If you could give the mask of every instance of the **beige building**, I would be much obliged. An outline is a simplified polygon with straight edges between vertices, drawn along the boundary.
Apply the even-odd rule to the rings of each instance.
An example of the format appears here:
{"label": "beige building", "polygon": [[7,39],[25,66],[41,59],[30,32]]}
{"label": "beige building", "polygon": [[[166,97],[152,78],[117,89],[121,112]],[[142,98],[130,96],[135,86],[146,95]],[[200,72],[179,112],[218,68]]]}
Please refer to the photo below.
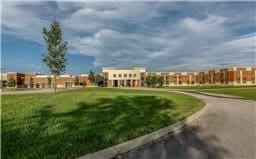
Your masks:
{"label": "beige building", "polygon": [[128,68],[118,69],[114,67],[103,67],[102,70],[104,78],[104,86],[111,87],[139,87],[144,86],[144,80],[146,69],[147,68],[141,67]]}

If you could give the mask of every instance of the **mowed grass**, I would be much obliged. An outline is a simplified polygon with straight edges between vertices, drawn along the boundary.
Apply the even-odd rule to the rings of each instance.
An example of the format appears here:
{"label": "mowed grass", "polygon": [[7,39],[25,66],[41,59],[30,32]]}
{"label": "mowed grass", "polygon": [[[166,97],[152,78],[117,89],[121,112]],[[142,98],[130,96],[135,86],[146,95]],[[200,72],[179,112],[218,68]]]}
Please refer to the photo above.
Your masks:
{"label": "mowed grass", "polygon": [[199,91],[213,93],[218,93],[232,95],[244,97],[244,98],[252,100],[256,100],[256,87],[248,87],[246,88],[228,88],[222,89],[224,88],[220,89],[221,88],[217,89],[207,89],[201,90]]}
{"label": "mowed grass", "polygon": [[246,98],[244,99],[256,100],[256,85],[246,86],[223,86],[219,85],[213,86],[209,86],[205,85],[207,86],[183,86],[169,87],[166,88],[170,89],[187,90],[189,90],[201,92],[218,93],[230,95],[240,96]]}
{"label": "mowed grass", "polygon": [[151,91],[110,89],[98,88],[85,88],[87,89],[74,90],[65,92],[45,94],[2,95],[2,152],[2,158],[7,159],[15,159],[64,158],[74,158],[109,147],[154,131],[183,119],[199,110],[205,103],[193,97],[181,94]]}

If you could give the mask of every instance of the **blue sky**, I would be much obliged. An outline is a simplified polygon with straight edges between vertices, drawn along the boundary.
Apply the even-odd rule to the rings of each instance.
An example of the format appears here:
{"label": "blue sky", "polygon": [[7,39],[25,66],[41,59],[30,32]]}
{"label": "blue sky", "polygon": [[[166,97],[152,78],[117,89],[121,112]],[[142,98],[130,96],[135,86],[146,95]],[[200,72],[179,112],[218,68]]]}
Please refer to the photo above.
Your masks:
{"label": "blue sky", "polygon": [[42,28],[48,26],[51,20],[56,18],[60,21],[63,31],[63,39],[69,42],[67,73],[72,74],[88,73],[89,70],[99,71],[102,66],[130,67],[135,66],[144,66],[153,71],[199,71],[218,68],[234,66],[255,66],[256,34],[256,2],[80,2],[42,1],[38,2],[32,1],[2,1],[1,41],[2,65],[6,71],[33,72],[48,73],[47,67],[41,60],[43,53],[46,53],[45,44],[42,38]]}

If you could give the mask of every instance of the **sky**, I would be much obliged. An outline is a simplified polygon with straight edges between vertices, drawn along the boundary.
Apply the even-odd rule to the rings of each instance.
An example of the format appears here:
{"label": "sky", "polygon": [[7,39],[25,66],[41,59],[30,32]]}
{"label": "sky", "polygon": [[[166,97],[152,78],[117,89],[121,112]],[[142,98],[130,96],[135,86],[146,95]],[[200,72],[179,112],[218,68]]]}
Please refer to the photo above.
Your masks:
{"label": "sky", "polygon": [[202,71],[237,66],[255,66],[256,36],[256,2],[84,2],[78,1],[74,2],[64,1],[6,1],[2,1],[1,26],[1,66],[5,71],[26,72],[37,72],[45,74],[49,73],[45,63],[42,62],[42,55],[47,53],[42,35],[42,28],[49,26],[51,20],[56,19],[60,21],[63,35],[63,39],[69,43],[69,47],[67,55],[68,63],[66,73],[71,74],[77,74],[88,73],[90,69],[98,73],[102,67],[107,67],[111,66],[120,68],[127,67],[146,67],[150,71]]}

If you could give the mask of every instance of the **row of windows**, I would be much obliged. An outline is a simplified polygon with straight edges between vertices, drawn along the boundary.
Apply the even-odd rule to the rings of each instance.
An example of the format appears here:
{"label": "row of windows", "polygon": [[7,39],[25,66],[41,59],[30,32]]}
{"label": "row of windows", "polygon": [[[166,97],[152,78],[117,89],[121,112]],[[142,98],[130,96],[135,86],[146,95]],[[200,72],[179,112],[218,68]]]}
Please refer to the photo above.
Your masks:
{"label": "row of windows", "polygon": [[[245,83],[248,81],[251,81],[249,79],[243,78],[242,77],[242,82]],[[240,78],[237,78],[237,83],[241,83],[241,82]],[[255,83],[255,78],[251,78],[252,83]]]}
{"label": "row of windows", "polygon": [[[118,77],[129,77],[127,76],[131,77],[134,76],[132,77],[136,77],[136,74],[131,75],[133,74],[125,74],[121,75],[123,74],[118,74]],[[117,74],[113,74],[113,77],[117,77]]]}
{"label": "row of windows", "polygon": [[[190,84],[190,81],[187,81],[187,85],[188,84],[194,85],[196,83],[193,81],[192,80]],[[178,84],[181,85],[182,83],[182,81],[179,81]],[[176,82],[175,80],[174,85],[177,85],[177,81]]]}

